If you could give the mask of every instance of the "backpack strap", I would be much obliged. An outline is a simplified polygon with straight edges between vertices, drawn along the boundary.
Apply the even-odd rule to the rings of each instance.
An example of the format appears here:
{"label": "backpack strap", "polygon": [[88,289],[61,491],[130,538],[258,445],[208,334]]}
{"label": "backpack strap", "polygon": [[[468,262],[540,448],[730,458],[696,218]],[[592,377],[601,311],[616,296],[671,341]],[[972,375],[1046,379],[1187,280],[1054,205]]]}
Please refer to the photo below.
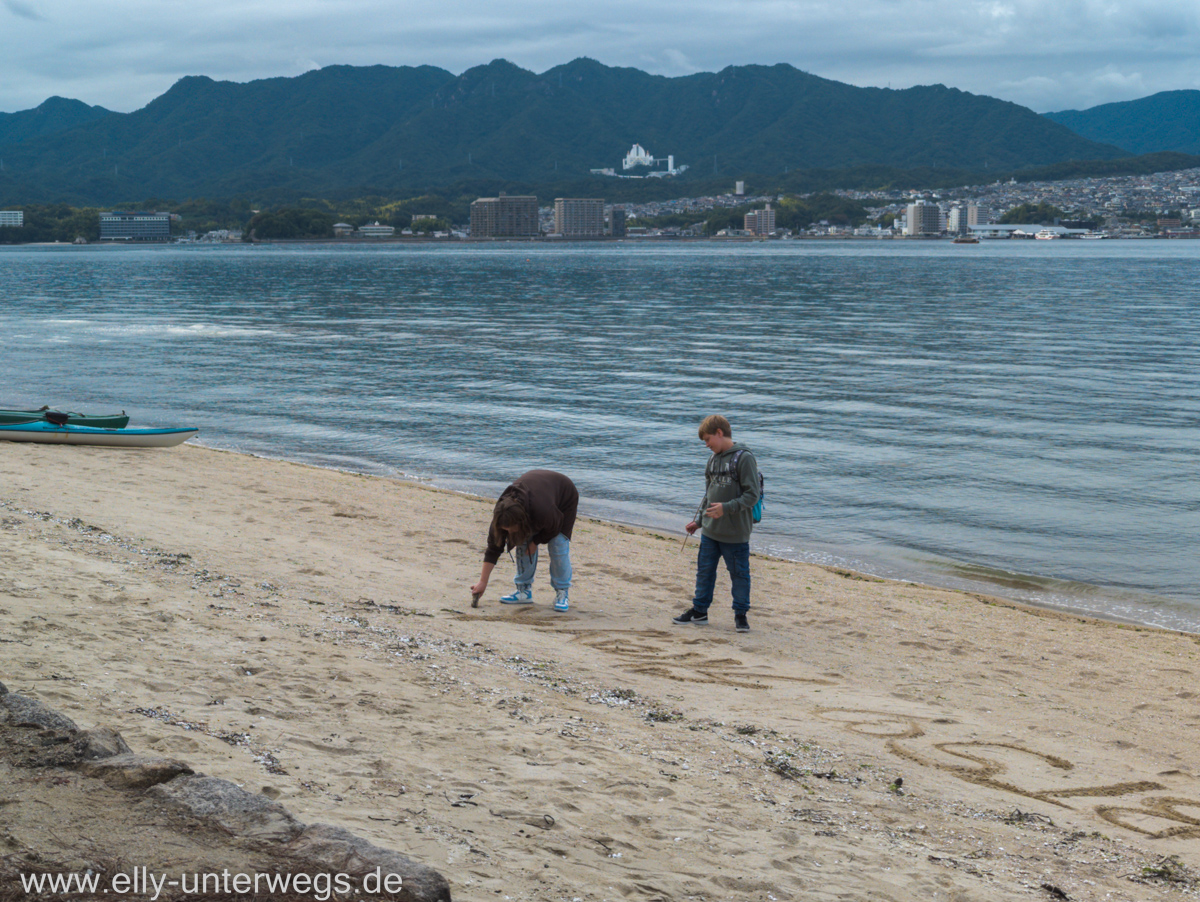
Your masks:
{"label": "backpack strap", "polygon": [[738,488],[738,495],[742,494],[742,490],[737,470],[739,461],[746,449],[740,449],[735,452],[726,469],[726,473]]}

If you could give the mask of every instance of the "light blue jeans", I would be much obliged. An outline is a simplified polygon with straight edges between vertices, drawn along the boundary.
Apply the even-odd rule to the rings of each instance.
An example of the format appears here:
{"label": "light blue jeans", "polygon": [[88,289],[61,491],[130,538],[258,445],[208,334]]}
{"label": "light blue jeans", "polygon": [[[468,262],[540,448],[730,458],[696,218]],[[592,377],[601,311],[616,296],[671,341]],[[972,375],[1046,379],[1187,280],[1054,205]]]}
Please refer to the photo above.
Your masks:
{"label": "light blue jeans", "polygon": [[[557,592],[569,589],[572,576],[570,557],[570,541],[564,534],[560,534],[546,544],[550,557],[550,584]],[[530,590],[535,575],[540,552],[540,548],[531,556],[527,553],[526,545],[513,549],[517,570],[514,580],[518,590]]]}

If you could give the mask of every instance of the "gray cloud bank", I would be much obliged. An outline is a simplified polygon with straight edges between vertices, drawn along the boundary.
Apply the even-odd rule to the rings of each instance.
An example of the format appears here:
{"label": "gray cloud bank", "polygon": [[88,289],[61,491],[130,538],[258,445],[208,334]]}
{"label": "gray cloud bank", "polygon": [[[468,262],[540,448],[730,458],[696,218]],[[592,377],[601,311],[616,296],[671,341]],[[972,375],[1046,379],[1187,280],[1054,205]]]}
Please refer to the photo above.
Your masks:
{"label": "gray cloud bank", "polygon": [[457,73],[500,57],[538,73],[581,56],[670,76],[718,70],[728,65],[789,63],[813,74],[859,86],[900,87],[938,83],[1019,103],[1041,112],[1133,99],[1164,90],[1200,88],[1200,4],[1195,0],[864,0],[849,4],[818,0],[742,0],[738,3],[613,0],[599,5],[572,0],[512,0],[505,4],[467,0],[438,5],[402,0],[212,0],[201,4],[140,0],[101,4],[79,0],[0,0],[0,56],[6,60],[6,76],[0,83],[0,111],[28,110],[55,94],[126,112],[143,106],[186,74],[236,81],[297,74],[331,64],[436,65]]}

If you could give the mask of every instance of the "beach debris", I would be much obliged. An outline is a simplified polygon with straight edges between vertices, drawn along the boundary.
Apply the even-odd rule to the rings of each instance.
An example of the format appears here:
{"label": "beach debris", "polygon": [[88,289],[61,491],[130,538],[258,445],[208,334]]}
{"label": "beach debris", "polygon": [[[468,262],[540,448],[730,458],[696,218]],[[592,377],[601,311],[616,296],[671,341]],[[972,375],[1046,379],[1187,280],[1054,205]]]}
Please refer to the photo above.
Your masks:
{"label": "beach debris", "polygon": [[268,773],[279,775],[287,775],[288,771],[283,768],[278,758],[270,751],[257,747],[250,733],[212,729],[208,723],[203,721],[189,721],[180,718],[162,706],[153,708],[134,707],[130,712],[139,714],[188,731],[199,732],[222,741],[231,746],[245,748],[250,752],[254,761],[264,767]]}
{"label": "beach debris", "polygon": [[555,826],[556,822],[554,817],[549,814],[531,813],[509,810],[497,811],[487,808],[490,815],[508,820],[515,820],[528,826],[545,830],[549,830]]}
{"label": "beach debris", "polygon": [[1146,883],[1160,883],[1189,888],[1195,888],[1200,886],[1200,879],[1184,866],[1177,855],[1161,857],[1154,865],[1143,865],[1140,874],[1124,875],[1135,882]]}
{"label": "beach debris", "polygon": [[1060,888],[1050,883],[1041,883],[1040,888],[1044,890],[1053,898],[1063,900],[1069,900],[1070,898],[1067,893]]}
{"label": "beach debris", "polygon": [[676,722],[683,719],[683,714],[679,711],[665,711],[656,709],[652,709],[646,713],[646,719],[653,722],[665,723]]}
{"label": "beach debris", "polygon": [[452,800],[447,792],[442,792],[452,807],[478,806],[478,803],[471,801],[477,793],[460,793],[456,800]]}
{"label": "beach debris", "polygon": [[791,814],[791,819],[793,820],[825,826],[839,826],[842,822],[828,811],[812,808],[796,809]]}
{"label": "beach debris", "polygon": [[472,608],[478,608],[480,599],[483,593],[477,592],[473,592],[472,595]]}
{"label": "beach debris", "polygon": [[811,771],[803,770],[792,764],[790,756],[784,752],[769,752],[765,754],[764,763],[771,770],[785,779],[798,780],[811,774]]}
{"label": "beach debris", "polygon": [[1054,826],[1053,822],[1050,817],[1032,812],[1023,812],[1019,809],[1014,809],[1013,812],[1003,817],[1002,821],[1009,824],[1032,823],[1042,823],[1050,826]]}

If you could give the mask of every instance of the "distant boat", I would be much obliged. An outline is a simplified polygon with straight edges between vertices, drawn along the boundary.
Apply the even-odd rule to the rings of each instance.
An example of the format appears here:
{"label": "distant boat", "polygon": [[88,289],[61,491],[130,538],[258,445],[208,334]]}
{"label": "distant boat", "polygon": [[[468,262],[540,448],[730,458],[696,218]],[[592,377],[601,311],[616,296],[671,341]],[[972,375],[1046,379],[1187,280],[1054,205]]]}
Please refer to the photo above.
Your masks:
{"label": "distant boat", "polygon": [[0,424],[10,424],[43,421],[101,428],[123,428],[127,426],[130,417],[123,412],[119,415],[92,415],[73,412],[62,412],[43,407],[37,410],[0,410]]}
{"label": "distant boat", "polygon": [[1080,235],[1079,237],[1084,240],[1095,240],[1106,239],[1110,237],[1108,234],[1100,232],[1090,232]]}
{"label": "distant boat", "polygon": [[178,428],[110,429],[69,425],[57,425],[49,422],[40,421],[0,425],[0,440],[59,444],[92,445],[133,448],[170,447],[178,445],[198,434],[198,428],[192,427]]}
{"label": "distant boat", "polygon": [[973,235],[959,235],[954,238],[952,243],[959,244],[980,244],[980,239]]}
{"label": "distant boat", "polygon": [[1047,228],[1045,228],[1037,232],[1034,237],[1038,240],[1048,240],[1057,239],[1061,237],[1059,233]]}

